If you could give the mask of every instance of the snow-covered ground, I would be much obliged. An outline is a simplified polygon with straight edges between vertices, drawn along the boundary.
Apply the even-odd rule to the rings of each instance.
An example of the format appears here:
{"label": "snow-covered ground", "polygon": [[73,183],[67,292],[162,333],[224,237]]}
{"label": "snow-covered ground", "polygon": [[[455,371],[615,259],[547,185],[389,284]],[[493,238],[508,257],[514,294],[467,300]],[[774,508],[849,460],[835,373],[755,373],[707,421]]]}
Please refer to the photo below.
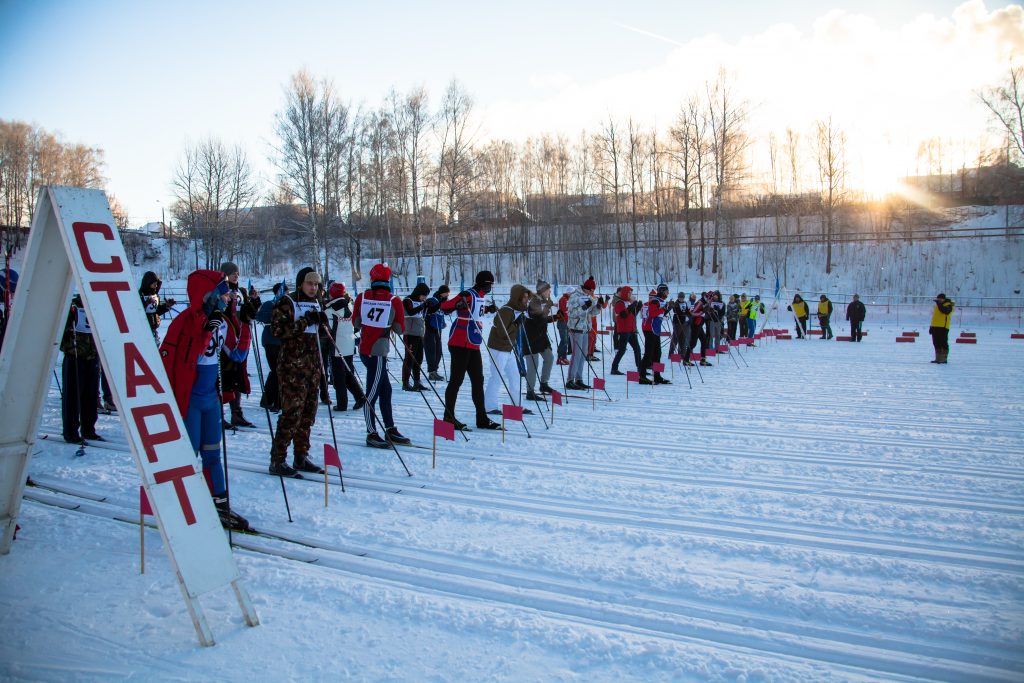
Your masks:
{"label": "snow-covered ground", "polygon": [[[28,488],[17,542],[0,563],[0,678],[18,680],[368,680],[435,681],[520,680],[598,681],[1024,680],[1024,393],[1024,340],[1011,340],[1005,325],[979,326],[977,346],[953,344],[949,366],[934,366],[926,328],[916,344],[894,344],[897,328],[869,324],[865,342],[769,341],[692,375],[692,390],[677,367],[671,387],[632,387],[627,401],[622,377],[608,377],[611,402],[570,400],[547,430],[537,415],[527,417],[532,440],[515,424],[507,434],[471,432],[469,442],[440,443],[437,468],[431,470],[429,450],[402,450],[414,476],[408,478],[393,453],[364,448],[362,416],[351,412],[334,418],[346,475],[344,495],[332,470],[330,508],[323,508],[323,481],[287,482],[294,523],[287,523],[278,479],[265,475],[270,440],[257,392],[245,402],[246,415],[261,427],[227,435],[233,504],[258,527],[302,537],[305,545],[237,535],[236,559],[263,621],[257,629],[244,626],[229,590],[202,599],[219,644],[200,649],[155,529],[146,531],[146,574],[139,575],[138,527],[112,518],[137,516],[138,478],[116,417],[101,417],[99,430],[109,441],[75,458],[75,447],[61,443],[58,388],[52,388],[30,474],[42,483],[90,493],[101,501]],[[419,444],[430,446],[431,415],[418,395],[395,390],[397,424]],[[325,405],[313,430],[316,445],[332,439]],[[467,381],[457,411],[464,420],[472,415]]]}

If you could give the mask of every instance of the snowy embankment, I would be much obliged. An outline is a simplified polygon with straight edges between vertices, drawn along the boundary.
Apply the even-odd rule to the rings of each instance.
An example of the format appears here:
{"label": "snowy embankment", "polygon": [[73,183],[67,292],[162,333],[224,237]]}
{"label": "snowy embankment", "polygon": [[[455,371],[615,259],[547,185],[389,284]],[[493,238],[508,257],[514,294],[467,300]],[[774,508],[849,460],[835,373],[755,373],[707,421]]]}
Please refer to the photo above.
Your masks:
{"label": "snowy embankment", "polygon": [[[365,449],[361,414],[335,415],[347,493],[331,471],[330,508],[323,508],[323,481],[287,482],[294,523],[286,519],[278,480],[265,475],[270,437],[255,393],[244,403],[247,416],[261,427],[227,435],[233,505],[257,527],[293,535],[300,543],[237,535],[236,558],[264,623],[255,630],[245,627],[228,590],[202,599],[219,645],[200,649],[155,530],[148,529],[146,574],[139,576],[138,527],[111,517],[137,517],[138,478],[116,417],[101,417],[99,430],[109,441],[75,458],[75,447],[60,442],[59,395],[53,386],[30,473],[38,482],[88,497],[28,488],[18,541],[0,563],[0,678],[41,680],[141,679],[276,680],[694,680],[905,680],[1020,681],[1024,676],[1024,382],[1024,340],[1010,340],[1004,328],[979,328],[977,346],[953,345],[949,366],[933,366],[926,331],[917,344],[894,344],[895,329],[869,325],[865,342],[770,341],[691,375],[692,390],[677,366],[671,387],[625,387],[621,377],[607,378],[612,402],[571,399],[547,431],[537,415],[527,417],[532,440],[515,424],[508,434],[470,432],[470,441],[442,442],[434,470],[427,449],[401,451],[415,476],[408,478],[392,452]],[[395,390],[397,425],[417,443],[429,446],[431,415],[418,395]],[[313,444],[331,441],[326,406],[320,406]],[[467,382],[457,413],[472,416]]]}

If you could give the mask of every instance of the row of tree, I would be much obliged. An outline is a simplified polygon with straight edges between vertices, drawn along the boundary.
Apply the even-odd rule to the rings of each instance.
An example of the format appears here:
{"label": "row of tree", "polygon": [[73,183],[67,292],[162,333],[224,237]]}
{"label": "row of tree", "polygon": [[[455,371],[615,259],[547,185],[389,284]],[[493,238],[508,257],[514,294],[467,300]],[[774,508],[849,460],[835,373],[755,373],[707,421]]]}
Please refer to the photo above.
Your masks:
{"label": "row of tree", "polygon": [[[102,149],[83,144],[65,142],[59,134],[23,122],[0,119],[0,223],[3,227],[5,251],[20,245],[21,231],[12,229],[29,225],[32,219],[39,186],[50,184],[97,188],[103,188],[106,182],[103,175],[104,157]],[[121,227],[126,223],[125,213],[111,196],[112,207]]]}
{"label": "row of tree", "polygon": [[[686,268],[716,273],[722,262],[722,248],[744,237],[739,219],[758,211],[772,219],[762,234],[782,245],[807,238],[826,244],[824,270],[832,271],[832,242],[864,221],[850,216],[865,205],[850,185],[846,134],[834,119],[821,120],[810,129],[768,136],[769,178],[751,171],[753,139],[749,133],[750,104],[735,92],[725,70],[688,98],[668,130],[660,131],[609,118],[595,131],[584,131],[575,139],[545,133],[518,144],[507,140],[482,140],[472,98],[457,81],[451,82],[435,108],[423,87],[402,93],[392,90],[377,108],[356,108],[344,101],[331,81],[301,71],[293,76],[275,121],[276,137],[270,157],[280,175],[271,191],[259,187],[243,150],[212,138],[186,148],[173,178],[178,200],[173,215],[188,236],[200,238],[209,264],[247,252],[256,264],[273,254],[251,246],[252,239],[274,240],[283,235],[301,236],[308,259],[329,273],[332,264],[347,263],[356,281],[362,255],[387,254],[398,273],[442,272],[446,280],[466,267],[466,254],[513,250],[521,255],[523,270],[541,266],[543,259],[531,255],[542,244],[548,268],[554,262],[577,263],[589,230],[612,246],[622,279],[639,279],[641,268],[655,273]],[[939,142],[922,143],[918,161],[942,165],[946,156]],[[872,222],[892,227],[914,213],[892,201],[887,220]],[[967,194],[967,163],[961,162],[959,187]],[[255,206],[270,204],[275,210],[254,212]]]}

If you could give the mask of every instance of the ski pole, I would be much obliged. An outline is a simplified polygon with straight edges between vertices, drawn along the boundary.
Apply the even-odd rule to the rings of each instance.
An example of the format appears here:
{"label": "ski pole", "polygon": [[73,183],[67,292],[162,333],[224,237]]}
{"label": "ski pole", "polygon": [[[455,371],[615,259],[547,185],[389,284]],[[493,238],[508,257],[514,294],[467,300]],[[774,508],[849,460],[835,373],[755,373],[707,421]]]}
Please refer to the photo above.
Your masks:
{"label": "ski pole", "polygon": [[[338,453],[338,448],[334,421],[333,418],[333,408],[329,399],[327,404],[327,408],[335,453]],[[318,352],[318,358],[320,363],[321,377],[329,398],[329,388],[326,372],[323,361],[323,354]],[[341,484],[342,492],[345,493],[345,488],[343,476],[341,469],[339,467],[339,477]],[[332,349],[337,353],[338,350],[332,337],[330,341]],[[326,474],[326,464],[324,469]]]}
{"label": "ski pole", "polygon": [[[444,401],[437,390],[432,383],[428,376],[426,376],[427,385],[429,386],[442,405],[442,411],[444,408]],[[432,415],[435,420],[437,419],[436,415],[426,396],[424,396],[422,392],[415,392],[421,395]],[[389,340],[404,365],[404,358],[398,348],[392,337],[389,334]],[[468,437],[463,429],[459,428],[458,430],[467,442],[469,441]],[[392,373],[389,369],[389,375]]]}
{"label": "ski pole", "polygon": [[62,388],[55,368],[54,367],[53,374],[62,401],[64,400],[64,396]]}
{"label": "ski pole", "polygon": [[[255,354],[261,393],[261,404],[265,396],[265,385],[261,359],[258,347]],[[281,474],[279,478],[289,523],[293,522],[290,511],[290,507],[287,495],[286,487]],[[263,405],[272,442],[275,438],[270,416],[269,408],[265,405]],[[249,323],[255,328],[255,322]]]}
{"label": "ski pole", "polygon": [[[546,430],[550,428],[543,414],[543,409],[540,401],[536,397],[536,392],[533,392],[532,385],[529,390],[535,394],[534,401],[537,407],[538,411]],[[526,360],[521,353],[516,354],[516,346],[512,345],[506,328],[505,335],[512,347],[513,351],[517,358],[517,366],[520,361],[526,367]],[[530,357],[534,355],[530,346],[528,335],[524,335],[528,349],[531,349]],[[520,395],[522,392],[522,375],[520,372]],[[537,363],[534,359],[535,374],[537,374]]]}
{"label": "ski pole", "polygon": [[[384,426],[382,422],[378,417],[372,403],[371,398],[367,393],[353,368],[353,374],[360,389],[364,396],[365,402],[365,408],[369,409],[371,417],[371,423],[375,428]],[[405,470],[408,476],[413,476],[393,441],[387,441]],[[326,326],[321,325],[321,327],[328,338],[336,348],[336,343]],[[386,433],[386,429],[382,430]]]}
{"label": "ski pole", "polygon": [[[483,329],[482,324],[479,320],[472,318],[477,325],[481,333],[482,345],[487,351],[489,357],[492,363],[492,367],[497,374],[513,405],[521,406],[521,401],[517,403],[505,381],[504,377],[498,366],[490,349],[485,340],[482,339],[483,335]],[[522,424],[527,433],[528,438],[532,438],[528,428],[523,420]]]}

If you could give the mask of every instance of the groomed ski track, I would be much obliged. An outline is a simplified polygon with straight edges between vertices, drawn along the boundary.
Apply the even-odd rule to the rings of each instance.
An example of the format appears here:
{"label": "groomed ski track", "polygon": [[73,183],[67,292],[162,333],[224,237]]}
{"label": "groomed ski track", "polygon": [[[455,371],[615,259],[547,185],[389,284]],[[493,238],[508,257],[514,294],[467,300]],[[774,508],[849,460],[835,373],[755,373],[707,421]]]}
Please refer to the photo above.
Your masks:
{"label": "groomed ski track", "polygon": [[[500,433],[469,432],[470,442],[438,442],[438,469],[430,470],[430,452],[403,450],[415,477],[406,477],[393,453],[362,447],[362,414],[335,415],[347,494],[331,470],[330,509],[323,509],[323,480],[286,481],[296,523],[286,524],[278,480],[265,474],[269,439],[257,392],[244,405],[257,429],[228,434],[233,504],[255,524],[294,541],[234,535],[242,570],[249,580],[264,567],[332,590],[370,583],[436,603],[439,597],[461,614],[532,614],[510,641],[539,638],[541,662],[557,660],[560,639],[583,651],[588,679],[738,680],[746,676],[774,679],[1021,681],[1024,584],[1024,412],[1017,388],[1024,379],[1024,344],[1010,342],[1001,331],[980,337],[978,347],[954,348],[948,368],[929,365],[929,344],[897,345],[880,331],[860,345],[818,341],[767,342],[743,352],[750,368],[724,358],[689,390],[678,366],[671,387],[630,387],[630,399],[611,403],[574,401],[556,411],[551,431],[529,415],[532,440],[513,423],[502,446]],[[59,397],[52,393],[32,477],[63,492],[27,489],[32,519],[84,514],[116,538],[116,519],[137,519],[137,477],[114,418],[101,418],[100,430],[110,441],[89,446],[83,459],[59,439]],[[431,420],[421,397],[395,389],[397,423],[419,445],[429,445]],[[638,670],[636,658],[613,662],[611,638],[656,651]],[[313,434],[314,456],[332,436],[323,405]],[[441,680],[465,678],[427,664],[404,671]],[[607,378],[611,397],[624,400],[624,377]],[[455,617],[442,611],[437,626],[457,632]],[[467,385],[459,402],[460,416],[472,414]],[[187,623],[174,633],[187,641]]]}

